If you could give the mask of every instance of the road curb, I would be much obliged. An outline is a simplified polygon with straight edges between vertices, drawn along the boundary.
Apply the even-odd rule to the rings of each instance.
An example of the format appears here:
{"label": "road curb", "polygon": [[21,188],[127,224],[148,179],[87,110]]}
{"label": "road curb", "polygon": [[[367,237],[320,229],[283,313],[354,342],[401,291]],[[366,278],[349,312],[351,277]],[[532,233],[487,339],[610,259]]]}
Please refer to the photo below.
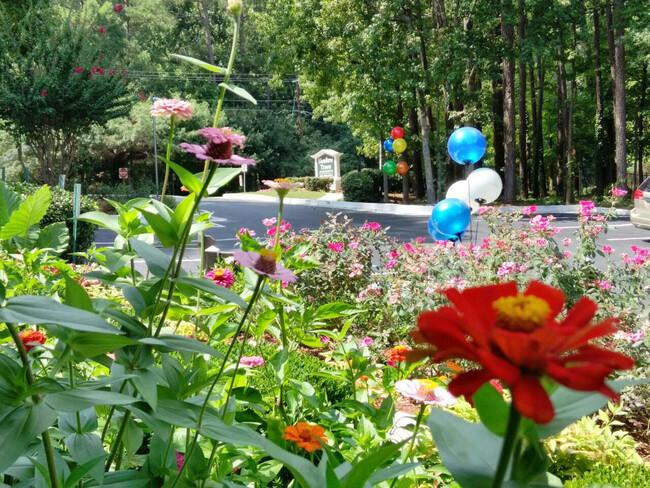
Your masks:
{"label": "road curb", "polygon": [[[410,205],[386,203],[345,202],[341,201],[301,199],[297,198],[285,198],[284,203],[288,205],[295,205],[315,207],[325,207],[343,210],[415,216],[430,216],[434,206],[426,205]],[[234,193],[225,194],[221,197],[208,197],[203,201],[237,201],[260,202],[272,202],[277,201],[277,197],[262,195],[242,195]],[[547,215],[552,214],[579,214],[579,205],[539,205],[535,214]],[[525,206],[504,206],[495,206],[499,211],[509,213],[521,212]],[[619,217],[630,216],[630,209],[616,209],[615,215]],[[606,213],[611,209],[608,207],[595,207],[599,213]]]}

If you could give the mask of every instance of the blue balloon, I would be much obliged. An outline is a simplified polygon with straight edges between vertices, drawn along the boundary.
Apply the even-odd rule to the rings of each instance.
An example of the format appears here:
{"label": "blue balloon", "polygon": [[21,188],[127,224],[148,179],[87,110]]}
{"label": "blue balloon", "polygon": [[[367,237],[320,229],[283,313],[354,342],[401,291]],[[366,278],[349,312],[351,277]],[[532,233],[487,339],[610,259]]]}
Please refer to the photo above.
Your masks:
{"label": "blue balloon", "polygon": [[462,234],[459,236],[443,234],[438,231],[435,227],[434,223],[430,217],[428,224],[428,231],[430,235],[434,241],[456,241],[462,238]]}
{"label": "blue balloon", "polygon": [[453,198],[449,198],[441,201],[434,207],[430,218],[436,230],[441,234],[455,236],[462,236],[470,222],[471,214],[470,208],[466,203],[461,200]]}
{"label": "blue balloon", "polygon": [[393,145],[394,139],[390,138],[389,138],[385,140],[383,144],[384,150],[388,152],[393,152]]}
{"label": "blue balloon", "polygon": [[469,164],[473,164],[479,161],[485,153],[486,149],[486,140],[482,133],[478,130],[472,127],[463,127],[453,132],[448,141],[447,147],[450,157],[457,163],[462,165]]}

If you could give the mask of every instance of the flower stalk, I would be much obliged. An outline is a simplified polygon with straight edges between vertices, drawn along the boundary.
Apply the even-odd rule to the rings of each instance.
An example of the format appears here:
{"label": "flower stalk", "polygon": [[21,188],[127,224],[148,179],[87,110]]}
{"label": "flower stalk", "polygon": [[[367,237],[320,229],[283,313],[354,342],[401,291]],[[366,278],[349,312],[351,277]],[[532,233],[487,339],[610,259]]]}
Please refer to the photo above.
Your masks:
{"label": "flower stalk", "polygon": [[[171,159],[171,151],[175,126],[175,115],[170,116],[170,128],[166,152],[166,158],[169,162]],[[166,194],[166,191],[169,179],[170,169],[169,165],[166,165],[164,178],[161,192],[160,201],[163,202]]]}
{"label": "flower stalk", "polygon": [[491,488],[501,488],[508,468],[511,463],[511,460],[515,445],[517,441],[521,419],[521,415],[512,403],[510,408],[507,428],[496,472],[491,485]]}

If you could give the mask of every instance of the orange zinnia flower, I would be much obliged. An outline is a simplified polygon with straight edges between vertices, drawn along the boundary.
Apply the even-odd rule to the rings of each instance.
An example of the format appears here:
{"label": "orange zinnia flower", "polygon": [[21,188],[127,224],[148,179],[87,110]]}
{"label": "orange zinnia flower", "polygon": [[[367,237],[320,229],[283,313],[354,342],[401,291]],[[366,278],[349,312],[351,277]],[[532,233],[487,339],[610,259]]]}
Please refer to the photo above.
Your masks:
{"label": "orange zinnia flower", "polygon": [[486,382],[496,378],[510,387],[515,408],[523,415],[541,424],[550,422],[554,417],[554,408],[540,380],[546,376],[569,388],[580,391],[597,391],[615,400],[619,396],[605,384],[605,379],[615,370],[632,368],[635,362],[627,356],[591,345],[589,341],[616,332],[617,319],[610,318],[595,324],[591,322],[598,306],[588,298],[581,298],[562,320],[557,318],[564,306],[565,297],[562,291],[538,282],[532,282],[523,294],[519,293],[515,282],[465,289],[463,292],[450,288],[444,292],[452,305],[422,313],[419,317],[413,337],[417,342],[431,344],[436,348],[414,352],[411,356],[432,355],[434,361],[462,358],[477,363],[482,368],[461,373],[447,386],[454,396],[464,395],[468,400]]}
{"label": "orange zinnia flower", "polygon": [[283,438],[292,442],[294,442],[300,447],[311,453],[315,450],[322,450],[321,442],[325,443],[327,439],[325,435],[325,431],[322,427],[303,422],[299,422],[294,426],[289,426],[285,428]]}
{"label": "orange zinnia flower", "polygon": [[410,349],[406,346],[402,345],[398,345],[384,352],[384,354],[389,361],[398,362],[404,362],[407,358],[406,354]]}
{"label": "orange zinnia flower", "polygon": [[44,344],[46,341],[46,336],[42,332],[30,329],[20,333],[19,335],[20,339],[24,346],[27,352],[34,348],[36,344]]}

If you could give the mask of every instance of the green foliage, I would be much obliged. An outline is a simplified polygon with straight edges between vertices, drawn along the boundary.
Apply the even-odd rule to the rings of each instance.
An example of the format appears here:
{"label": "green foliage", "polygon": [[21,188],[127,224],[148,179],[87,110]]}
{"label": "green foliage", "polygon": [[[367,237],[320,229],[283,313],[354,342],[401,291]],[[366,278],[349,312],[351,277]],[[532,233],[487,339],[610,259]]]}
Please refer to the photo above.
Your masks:
{"label": "green foliage", "polygon": [[646,464],[616,464],[597,464],[596,467],[584,473],[569,480],[564,484],[565,488],[592,488],[601,486],[627,488],[645,488],[650,485],[650,467]]}
{"label": "green foliage", "polygon": [[353,171],[344,175],[341,181],[345,201],[368,202],[380,202],[382,195],[380,187],[377,186],[372,176],[366,172]]}
{"label": "green foliage", "polygon": [[304,182],[306,190],[313,191],[328,191],[334,179],[323,177],[319,178],[315,177],[307,177]]}

